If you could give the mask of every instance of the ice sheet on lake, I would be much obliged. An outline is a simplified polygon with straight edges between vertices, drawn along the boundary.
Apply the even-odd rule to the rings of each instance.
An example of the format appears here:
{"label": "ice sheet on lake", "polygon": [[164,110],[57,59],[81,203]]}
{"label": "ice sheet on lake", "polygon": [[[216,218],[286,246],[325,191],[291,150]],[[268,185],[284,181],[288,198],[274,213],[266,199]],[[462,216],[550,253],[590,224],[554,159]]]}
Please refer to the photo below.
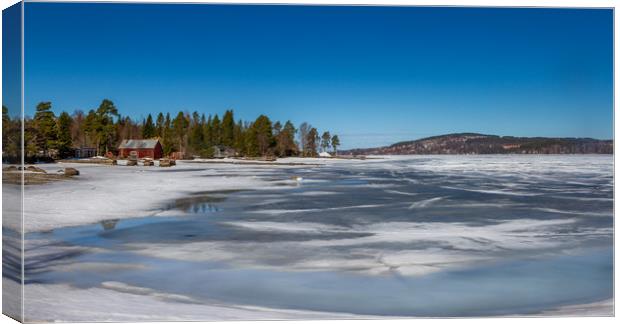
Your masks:
{"label": "ice sheet on lake", "polygon": [[[461,268],[483,261],[501,258],[500,254],[508,250],[518,253],[560,247],[569,250],[574,243],[575,235],[564,236],[560,231],[564,227],[571,227],[574,219],[554,220],[532,220],[524,219],[483,226],[473,226],[455,223],[408,223],[398,222],[349,227],[312,223],[254,222],[228,222],[224,223],[262,234],[283,232],[301,234],[318,233],[367,234],[362,237],[292,242],[249,243],[243,242],[198,242],[174,244],[133,244],[129,246],[140,253],[161,258],[201,261],[220,261],[244,267],[280,269],[284,267],[289,271],[351,271],[368,274],[384,274],[394,272],[404,275],[421,275],[448,269]],[[585,237],[611,234],[611,229],[584,229],[579,235]],[[395,249],[389,245],[402,245]]]}
{"label": "ice sheet on lake", "polygon": [[[42,231],[112,219],[146,216],[183,216],[189,224],[174,233],[172,222],[163,226],[128,229],[122,234],[112,231],[111,238],[136,256],[157,258],[171,262],[220,262],[232,268],[287,272],[303,275],[321,273],[351,273],[372,278],[395,277],[419,278],[519,258],[544,259],[548,256],[577,255],[586,247],[609,246],[613,233],[613,160],[606,156],[409,156],[360,161],[316,159],[322,167],[182,163],[171,169],[75,165],[83,173],[75,180],[28,187],[26,193],[26,231]],[[195,306],[191,297],[109,280],[99,286],[83,289],[65,285],[29,284],[27,291],[43,297],[32,305],[34,319],[52,315],[64,319],[156,320],[303,318],[316,318],[315,314],[221,305]],[[194,228],[186,210],[164,208],[169,202],[206,192],[236,189],[257,189],[232,195],[223,210],[195,220],[205,227]],[[80,264],[53,262],[46,264],[48,271],[107,271],[139,269],[137,265],[90,262]],[[36,261],[57,253],[98,253],[97,248],[53,248],[43,243],[30,242],[27,258]],[[165,229],[167,240],[140,239],[153,228]],[[55,298],[66,298],[70,303],[64,308],[53,308]],[[136,314],[128,310],[139,303],[144,306]],[[91,303],[100,297],[102,307],[93,309]],[[53,172],[59,165],[48,165],[43,167]],[[197,232],[185,238],[187,227]],[[305,159],[288,159],[292,162],[311,162]],[[115,313],[108,313],[105,308],[115,308]],[[303,181],[291,180],[303,176]]]}

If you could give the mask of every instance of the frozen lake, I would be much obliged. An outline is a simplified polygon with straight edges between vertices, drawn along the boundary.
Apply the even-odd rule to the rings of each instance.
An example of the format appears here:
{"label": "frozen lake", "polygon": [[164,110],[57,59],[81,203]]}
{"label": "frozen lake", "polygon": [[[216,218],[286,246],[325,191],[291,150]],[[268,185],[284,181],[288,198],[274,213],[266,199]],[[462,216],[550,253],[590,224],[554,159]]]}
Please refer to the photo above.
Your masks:
{"label": "frozen lake", "polygon": [[[349,316],[467,316],[535,314],[567,305],[591,303],[613,298],[613,156],[512,156],[414,156],[362,161],[338,161],[319,166],[255,166],[191,164],[175,169],[142,169],[132,177],[172,177],[176,174],[195,190],[180,197],[160,197],[144,215],[109,217],[101,222],[31,231],[27,234],[26,270],[27,274],[26,296],[30,287],[69,287],[73,291],[101,289],[127,295],[154,296],[174,310],[175,305],[239,305],[272,309],[308,311]],[[209,188],[214,174],[230,182],[255,180],[259,185]],[[57,320],[81,318],[56,304]],[[215,314],[198,312],[195,319],[215,319]],[[72,186],[90,186],[87,168],[84,179]],[[123,205],[100,206],[108,211],[124,209]],[[132,167],[115,167],[105,172],[125,172]],[[239,317],[247,319],[262,318],[259,312]],[[153,180],[149,191],[157,196],[157,184]],[[66,203],[67,215],[76,215],[70,203]],[[32,190],[33,196],[44,193],[44,186]],[[47,320],[42,310],[32,317]],[[147,304],[134,304],[137,313]],[[53,294],[46,305],[53,309]],[[314,318],[309,312],[298,318]],[[128,205],[132,204],[131,196],[125,196]]]}

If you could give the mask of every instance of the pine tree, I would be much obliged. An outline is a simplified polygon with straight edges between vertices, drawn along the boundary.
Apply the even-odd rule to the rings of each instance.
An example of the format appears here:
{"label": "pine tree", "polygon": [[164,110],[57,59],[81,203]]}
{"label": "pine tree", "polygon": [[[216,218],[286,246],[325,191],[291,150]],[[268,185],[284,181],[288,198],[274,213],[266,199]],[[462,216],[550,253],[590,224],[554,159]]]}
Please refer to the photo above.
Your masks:
{"label": "pine tree", "polygon": [[90,109],[84,120],[84,128],[88,142],[95,145],[96,148],[99,143],[97,139],[98,135],[98,125],[95,110]]}
{"label": "pine tree", "polygon": [[51,102],[42,102],[37,105],[34,120],[34,125],[35,133],[34,133],[37,150],[44,152],[44,156],[48,156],[48,150],[55,148],[57,137],[57,131],[55,117],[54,113],[51,110]]}
{"label": "pine tree", "polygon": [[306,137],[306,148],[304,154],[309,157],[313,157],[317,156],[317,152],[318,144],[319,140],[320,140],[318,132],[315,128],[311,128],[308,133]]}
{"label": "pine tree", "polygon": [[297,132],[292,122],[289,119],[285,124],[282,132],[282,136],[287,140],[285,142],[286,156],[298,155],[299,149],[295,141],[295,136]]}
{"label": "pine tree", "polygon": [[[3,105],[2,116],[2,149],[5,156],[8,160],[7,162],[11,163],[20,162],[21,156],[22,130],[21,132],[22,121],[17,118],[13,119],[10,117],[8,108]],[[27,137],[26,133],[23,137]]]}
{"label": "pine tree", "polygon": [[71,116],[66,112],[62,112],[59,117],[57,123],[57,132],[58,130],[56,146],[58,150],[60,158],[65,158],[71,156],[72,150],[72,136],[71,132],[72,120]]}
{"label": "pine tree", "polygon": [[172,122],[173,126],[173,132],[178,144],[179,151],[185,154],[186,152],[187,130],[189,126],[189,122],[187,118],[184,113],[180,111],[177,116]]}
{"label": "pine tree", "polygon": [[164,153],[164,155],[168,156],[171,153],[175,151],[175,142],[173,136],[173,131],[171,125],[170,113],[166,113],[164,121],[163,131],[162,146]]}
{"label": "pine tree", "polygon": [[333,135],[331,141],[332,146],[334,150],[334,155],[337,155],[337,149],[339,145],[340,147],[340,141],[338,135]]}
{"label": "pine tree", "polygon": [[233,146],[238,153],[242,153],[244,149],[245,137],[245,128],[243,123],[241,119],[235,124],[234,131],[234,137],[235,141]]}
{"label": "pine tree", "polygon": [[160,112],[157,117],[156,122],[156,126],[155,135],[160,138],[164,137],[163,136],[164,130],[165,124],[164,126],[165,121],[165,117],[164,117],[163,113]]}
{"label": "pine tree", "polygon": [[152,138],[156,136],[156,129],[154,123],[153,125],[153,120],[151,114],[149,114],[143,126],[142,131],[142,138],[147,139]]}
{"label": "pine tree", "polygon": [[276,131],[277,135],[275,135],[276,139],[276,151],[278,155],[282,157],[289,156],[297,155],[299,150],[295,142],[295,134],[297,131],[291,122],[287,121],[283,127],[278,127],[274,124],[274,130],[279,129],[281,130]]}
{"label": "pine tree", "polygon": [[[27,161],[35,160],[37,156],[39,151],[37,145],[37,131],[34,120],[27,118],[23,118],[23,125],[24,129],[23,136],[24,154]],[[18,129],[16,134],[21,134],[21,125],[18,124],[19,129]],[[16,151],[21,153],[21,148]],[[18,161],[22,161],[20,157],[18,157]],[[22,137],[18,135],[17,137]]]}
{"label": "pine tree", "polygon": [[326,152],[327,150],[331,145],[331,136],[329,132],[327,131],[323,133],[321,137],[321,147],[323,152]]}
{"label": "pine tree", "polygon": [[191,152],[199,155],[201,151],[205,148],[203,127],[204,115],[201,117],[198,112],[193,112],[192,119],[190,125],[190,133],[188,142]]}
{"label": "pine tree", "polygon": [[205,144],[206,147],[211,148],[214,144],[213,140],[212,121],[212,117],[210,114],[203,128],[204,135],[203,136]]}
{"label": "pine tree", "polygon": [[200,151],[197,153],[202,157],[209,158],[213,158],[214,152],[213,146],[211,142],[210,131],[210,127],[209,123],[211,122],[211,117],[207,120],[204,113],[201,116],[200,125],[201,125],[200,129],[202,133],[201,138],[202,136],[202,142]]}
{"label": "pine tree", "polygon": [[282,123],[281,125],[280,121],[275,121],[277,122],[273,124],[273,134],[274,136],[278,136],[282,130]]}
{"label": "pine tree", "polygon": [[231,110],[227,110],[224,115],[222,120],[221,129],[221,144],[228,147],[232,147],[234,144],[234,129],[235,125],[233,111]]}
{"label": "pine tree", "polygon": [[272,131],[272,124],[268,117],[264,115],[260,115],[250,127],[246,135],[246,151],[249,156],[266,156],[270,154],[275,143]]}
{"label": "pine tree", "polygon": [[222,144],[222,140],[221,133],[222,135],[221,123],[219,118],[217,114],[213,117],[211,127],[211,133],[213,145],[220,145]]}
{"label": "pine tree", "polygon": [[94,124],[91,126],[94,128],[97,145],[97,155],[100,155],[102,147],[106,153],[115,143],[114,142],[116,138],[116,126],[114,122],[114,117],[119,117],[117,109],[113,102],[105,98],[95,112],[95,117]]}
{"label": "pine tree", "polygon": [[252,123],[248,128],[244,137],[244,149],[243,151],[246,157],[247,156],[252,157],[259,156],[258,147],[256,137],[256,132],[253,127]]}

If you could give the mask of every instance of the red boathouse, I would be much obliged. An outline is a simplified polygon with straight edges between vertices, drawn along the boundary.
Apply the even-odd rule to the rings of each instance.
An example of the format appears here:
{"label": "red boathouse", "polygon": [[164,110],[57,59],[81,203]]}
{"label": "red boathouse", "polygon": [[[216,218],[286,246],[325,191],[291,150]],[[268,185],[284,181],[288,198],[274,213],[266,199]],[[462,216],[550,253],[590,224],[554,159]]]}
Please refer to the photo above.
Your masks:
{"label": "red boathouse", "polygon": [[126,158],[130,155],[132,151],[135,151],[138,158],[145,158],[160,159],[163,155],[163,151],[162,146],[159,139],[147,139],[145,140],[123,140],[119,147],[119,158]]}

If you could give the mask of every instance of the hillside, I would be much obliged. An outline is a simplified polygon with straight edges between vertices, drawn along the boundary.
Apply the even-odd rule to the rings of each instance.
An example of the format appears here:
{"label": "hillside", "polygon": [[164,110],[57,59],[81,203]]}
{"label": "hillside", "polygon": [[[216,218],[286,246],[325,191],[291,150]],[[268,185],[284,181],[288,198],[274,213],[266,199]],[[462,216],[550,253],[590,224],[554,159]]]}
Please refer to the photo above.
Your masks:
{"label": "hillside", "polygon": [[388,146],[372,148],[355,149],[339,152],[344,155],[396,155],[419,154],[613,154],[613,140],[600,140],[589,138],[559,138],[502,136],[471,133],[455,133],[396,143]]}

